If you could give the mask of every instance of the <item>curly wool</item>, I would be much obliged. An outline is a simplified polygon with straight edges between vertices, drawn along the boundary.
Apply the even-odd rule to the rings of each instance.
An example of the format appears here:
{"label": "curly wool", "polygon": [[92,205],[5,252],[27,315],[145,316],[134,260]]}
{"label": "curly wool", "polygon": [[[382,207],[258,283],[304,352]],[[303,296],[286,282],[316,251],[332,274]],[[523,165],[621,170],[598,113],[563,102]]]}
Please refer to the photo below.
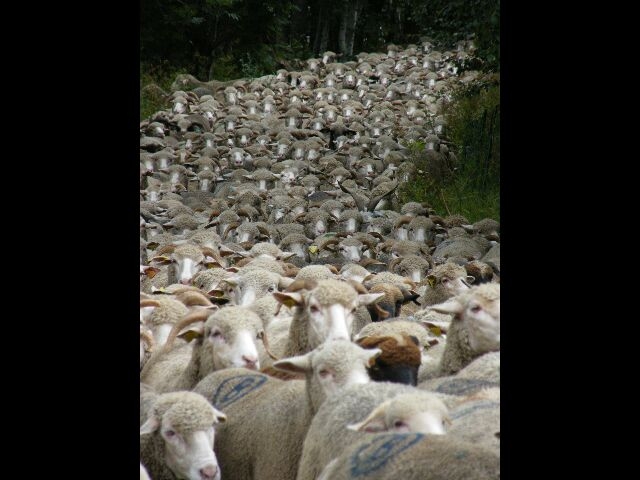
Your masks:
{"label": "curly wool", "polygon": [[312,290],[308,295],[312,295],[321,305],[326,306],[336,304],[340,304],[347,307],[355,305],[358,295],[355,289],[350,285],[344,281],[329,279],[319,280],[317,287]]}
{"label": "curly wool", "polygon": [[176,323],[189,312],[189,309],[181,302],[176,299],[169,296],[157,296],[157,298],[153,298],[161,304],[154,308],[147,322],[148,326],[156,326],[169,323],[173,324]]}

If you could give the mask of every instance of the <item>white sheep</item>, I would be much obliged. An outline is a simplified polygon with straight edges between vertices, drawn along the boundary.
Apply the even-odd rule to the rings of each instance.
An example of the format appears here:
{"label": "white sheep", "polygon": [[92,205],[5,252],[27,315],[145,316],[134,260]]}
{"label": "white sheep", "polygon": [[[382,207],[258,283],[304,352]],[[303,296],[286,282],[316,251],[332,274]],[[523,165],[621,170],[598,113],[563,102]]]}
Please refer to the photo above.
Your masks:
{"label": "white sheep", "polygon": [[[255,341],[263,338],[264,332],[260,318],[254,312],[243,307],[231,306],[222,309],[212,314],[206,311],[195,311],[174,326],[164,347],[153,354],[141,372],[141,380],[151,385],[159,392],[166,392],[192,388],[201,379],[212,371],[230,367],[238,367],[243,366],[254,369],[260,369],[259,351]],[[193,343],[173,349],[173,340],[184,327],[190,328],[182,334],[195,339]]]}
{"label": "white sheep", "polygon": [[192,480],[221,480],[221,475],[214,449],[214,425],[226,420],[225,414],[211,406],[207,400],[197,393],[183,391],[158,395],[145,413],[147,419],[140,429],[140,451],[141,463],[145,466],[153,480],[173,480],[177,478]]}
{"label": "white sheep", "polygon": [[351,386],[337,393],[323,403],[310,425],[304,444],[298,472],[297,480],[315,480],[327,464],[339,456],[350,445],[368,436],[373,432],[417,432],[441,435],[445,434],[448,421],[448,408],[435,394],[418,390],[411,386],[385,382],[375,383]]}
{"label": "white sheep", "polygon": [[325,400],[349,385],[370,383],[366,368],[381,351],[377,349],[365,350],[346,340],[337,340],[326,343],[306,354],[277,361],[273,367],[292,373],[304,375],[305,379],[284,381],[244,369],[227,369],[210,374],[197,384],[193,391],[202,394],[217,408],[223,409],[229,416],[229,421],[218,432],[217,454],[223,471],[233,472],[233,479],[274,480],[295,480],[304,439],[311,420]]}
{"label": "white sheep", "polygon": [[449,375],[459,371],[480,355],[500,350],[500,284],[489,283],[476,286],[444,303],[431,306],[434,311],[451,314],[454,316],[448,331],[446,343],[440,364],[439,375]]}

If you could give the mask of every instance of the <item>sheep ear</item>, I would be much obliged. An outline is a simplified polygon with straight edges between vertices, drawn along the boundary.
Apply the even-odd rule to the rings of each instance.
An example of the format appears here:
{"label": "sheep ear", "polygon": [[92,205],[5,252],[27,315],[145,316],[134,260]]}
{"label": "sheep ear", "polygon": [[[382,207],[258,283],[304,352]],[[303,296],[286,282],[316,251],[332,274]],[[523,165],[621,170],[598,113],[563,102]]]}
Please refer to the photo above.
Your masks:
{"label": "sheep ear", "polygon": [[216,261],[206,261],[205,260],[204,265],[207,269],[216,268],[224,268]]}
{"label": "sheep ear", "polygon": [[384,293],[376,293],[372,294],[360,294],[358,297],[358,306],[363,306],[368,305],[375,302],[375,301],[384,296]]}
{"label": "sheep ear", "polygon": [[160,269],[150,266],[144,268],[144,275],[145,275],[150,279],[152,279],[159,271],[160,273]]}
{"label": "sheep ear", "polygon": [[199,323],[191,325],[185,330],[182,331],[176,336],[183,339],[188,343],[195,339],[203,336],[204,332],[204,322],[199,322]]}
{"label": "sheep ear", "polygon": [[226,414],[218,410],[214,407],[212,407],[214,412],[214,417],[215,419],[214,424],[217,423],[221,423],[226,422],[227,418]]}
{"label": "sheep ear", "polygon": [[290,292],[286,293],[280,292],[275,292],[271,295],[273,295],[277,301],[290,308],[297,306],[301,306],[303,303],[303,295],[299,292]]}
{"label": "sheep ear", "polygon": [[172,259],[166,256],[158,256],[153,258],[152,257],[151,261],[162,265],[172,263]]}
{"label": "sheep ear", "polygon": [[462,304],[455,298],[455,297],[443,303],[430,306],[429,309],[439,313],[452,314],[458,314],[462,312],[464,308]]}
{"label": "sheep ear", "polygon": [[283,261],[287,260],[291,258],[297,254],[293,252],[283,252],[279,259]]}
{"label": "sheep ear", "polygon": [[292,357],[285,359],[280,360],[273,363],[273,367],[279,370],[292,373],[302,373],[304,374],[312,370],[310,359],[310,354],[314,352],[310,352],[304,355]]}
{"label": "sheep ear", "polygon": [[159,420],[154,416],[152,414],[147,420],[140,428],[140,435],[145,434],[153,433],[154,432],[159,428],[160,424]]}
{"label": "sheep ear", "polygon": [[224,245],[220,245],[219,248],[219,252],[222,257],[233,254],[237,253],[233,250]]}
{"label": "sheep ear", "polygon": [[347,428],[354,431],[367,432],[372,432],[370,433],[389,431],[384,421],[386,410],[391,401],[389,399],[378,406],[361,422],[353,424],[347,425]]}
{"label": "sheep ear", "polygon": [[374,367],[376,358],[382,354],[382,350],[379,348],[372,348],[370,349],[366,349],[364,350],[366,365],[369,367]]}

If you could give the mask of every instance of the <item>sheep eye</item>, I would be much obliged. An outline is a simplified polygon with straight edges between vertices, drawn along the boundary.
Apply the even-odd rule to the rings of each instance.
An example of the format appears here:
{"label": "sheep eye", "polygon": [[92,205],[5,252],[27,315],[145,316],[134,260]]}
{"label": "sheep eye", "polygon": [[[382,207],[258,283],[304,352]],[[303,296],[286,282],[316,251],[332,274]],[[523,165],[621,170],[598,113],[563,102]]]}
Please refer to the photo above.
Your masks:
{"label": "sheep eye", "polygon": [[214,338],[222,338],[222,333],[219,331],[214,331],[212,332],[211,333],[211,337]]}
{"label": "sheep eye", "polygon": [[443,284],[445,284],[449,283],[450,280],[447,278],[443,278],[442,281]]}
{"label": "sheep eye", "polygon": [[268,288],[268,292],[274,292],[276,290],[275,286],[271,286]]}
{"label": "sheep eye", "polygon": [[401,428],[407,426],[406,423],[400,420],[398,420],[394,422],[394,427],[397,428]]}
{"label": "sheep eye", "polygon": [[476,305],[470,308],[471,312],[476,313],[482,310],[482,308],[478,305]]}
{"label": "sheep eye", "polygon": [[311,305],[310,308],[310,312],[315,314],[320,312],[320,308],[319,307],[315,305]]}
{"label": "sheep eye", "polygon": [[324,378],[330,375],[330,371],[327,369],[323,369],[319,371],[319,373],[320,377]]}
{"label": "sheep eye", "polygon": [[170,437],[172,437],[176,435],[175,431],[171,430],[166,430],[165,432],[165,436]]}

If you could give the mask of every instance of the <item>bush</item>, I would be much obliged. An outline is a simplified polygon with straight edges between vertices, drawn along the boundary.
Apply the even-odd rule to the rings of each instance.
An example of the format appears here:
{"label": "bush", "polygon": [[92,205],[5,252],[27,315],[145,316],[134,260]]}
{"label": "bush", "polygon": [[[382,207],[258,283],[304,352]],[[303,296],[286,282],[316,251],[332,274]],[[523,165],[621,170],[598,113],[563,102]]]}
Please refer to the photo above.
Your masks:
{"label": "bush", "polygon": [[446,110],[447,128],[442,138],[448,141],[450,148],[456,159],[454,163],[450,157],[445,163],[442,159],[435,163],[436,156],[425,151],[423,143],[417,142],[409,146],[410,152],[410,160],[416,165],[417,171],[415,179],[401,186],[399,193],[402,203],[411,201],[426,202],[440,215],[462,214],[471,222],[490,217],[500,221],[500,100],[499,85],[480,83],[458,91],[451,106]]}

